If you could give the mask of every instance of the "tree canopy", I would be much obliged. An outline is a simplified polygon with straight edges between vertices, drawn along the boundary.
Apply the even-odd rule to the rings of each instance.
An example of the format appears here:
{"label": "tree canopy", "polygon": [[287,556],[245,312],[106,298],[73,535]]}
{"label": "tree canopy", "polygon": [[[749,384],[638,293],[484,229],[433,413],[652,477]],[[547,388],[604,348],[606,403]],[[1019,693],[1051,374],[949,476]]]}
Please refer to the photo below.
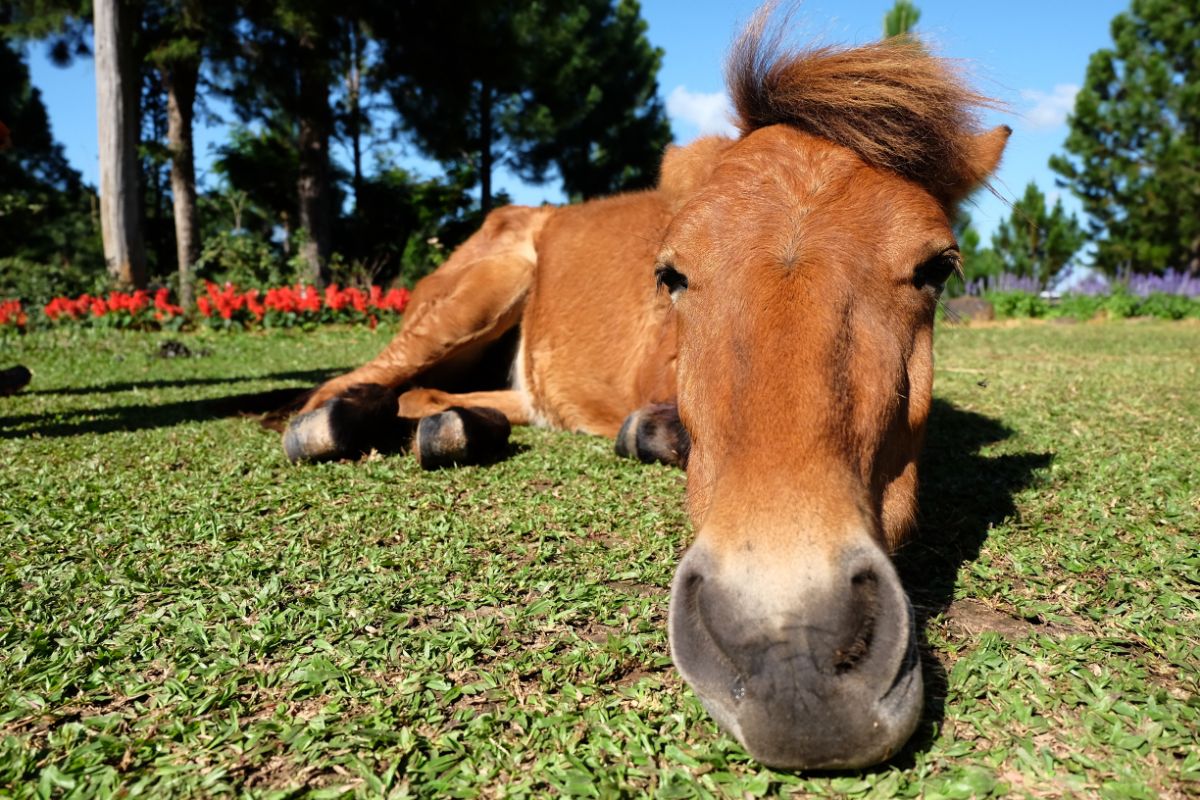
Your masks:
{"label": "tree canopy", "polygon": [[1021,198],[1014,203],[1009,218],[1000,223],[992,238],[992,248],[1010,272],[1019,276],[1033,278],[1043,287],[1049,285],[1082,245],[1085,239],[1084,233],[1076,218],[1066,213],[1060,199],[1056,199],[1052,208],[1048,208],[1046,197],[1034,182],[1030,182]]}
{"label": "tree canopy", "polygon": [[14,44],[0,36],[0,119],[5,125],[8,140],[0,150],[0,242],[4,243],[0,259],[16,263],[15,272],[28,263],[44,264],[50,274],[39,276],[9,275],[9,270],[0,271],[0,293],[45,295],[47,281],[66,272],[77,273],[81,265],[100,263],[98,235],[91,217],[96,195],[83,185],[79,173],[70,166],[60,145],[54,141],[48,116],[39,91],[31,85],[26,61]]}
{"label": "tree canopy", "polygon": [[1112,45],[1091,55],[1083,87],[1077,95],[1065,147],[1068,154],[1051,158],[1051,166],[1070,190],[1080,198],[1096,248],[1096,264],[1109,273],[1125,270],[1161,272],[1172,267],[1200,274],[1200,126],[1200,0],[1133,0],[1130,8],[1111,22]]}
{"label": "tree canopy", "polygon": [[976,228],[968,211],[960,209],[954,221],[953,228],[957,240],[962,261],[963,283],[952,282],[947,285],[947,289],[950,294],[960,294],[968,283],[995,276],[1003,272],[1004,266],[993,249],[982,245],[982,236]]}
{"label": "tree canopy", "polygon": [[[637,0],[550,0],[537,4],[512,0],[465,0],[459,3],[430,5],[411,0],[391,5],[389,15],[376,23],[383,45],[381,77],[405,126],[425,154],[447,163],[468,161],[478,173],[483,208],[490,206],[492,172],[503,163],[528,180],[542,182],[552,169],[558,172],[568,195],[585,198],[608,192],[651,185],[656,177],[658,161],[671,136],[655,81],[662,53],[648,43]],[[445,42],[446,31],[453,31],[453,47]]]}
{"label": "tree canopy", "polygon": [[920,19],[921,11],[909,0],[896,0],[893,6],[885,15],[883,24],[884,38],[888,38],[910,34]]}
{"label": "tree canopy", "polygon": [[[0,273],[14,259],[103,275],[105,259],[99,244],[104,208],[52,140],[46,113],[24,63],[26,42],[43,42],[57,63],[92,56],[93,11],[103,5],[131,14],[120,48],[134,68],[105,80],[124,82],[136,155],[132,228],[145,240],[151,281],[177,281],[185,299],[194,267],[205,277],[268,275],[321,282],[359,278],[412,281],[437,264],[503,196],[494,191],[494,174],[502,168],[531,183],[557,180],[572,201],[652,185],[671,134],[656,80],[664,53],[650,43],[638,0],[463,0],[452,4],[367,0],[9,0],[0,4],[0,123],[11,133],[12,147],[0,154]],[[956,226],[969,278],[1011,271],[1048,284],[1087,239],[1102,269],[1160,272],[1172,266],[1200,274],[1200,0],[1136,0],[1112,22],[1113,45],[1094,54],[1075,104],[1064,154],[1051,160],[1063,184],[1083,200],[1087,231],[1031,184],[986,247],[965,214]],[[217,107],[233,109],[232,123],[205,182],[196,178],[192,128]],[[908,36],[921,17],[913,0],[896,0],[884,17],[884,36]],[[404,167],[401,154],[422,156],[441,164],[441,174],[423,177]]]}

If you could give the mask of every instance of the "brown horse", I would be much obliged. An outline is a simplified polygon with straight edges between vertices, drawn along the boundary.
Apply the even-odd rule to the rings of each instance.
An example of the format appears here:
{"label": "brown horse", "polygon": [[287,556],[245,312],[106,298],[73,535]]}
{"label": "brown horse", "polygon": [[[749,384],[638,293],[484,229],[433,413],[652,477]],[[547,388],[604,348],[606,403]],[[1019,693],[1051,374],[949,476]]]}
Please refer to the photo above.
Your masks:
{"label": "brown horse", "polygon": [[785,51],[760,16],[735,47],[728,70],[741,136],[708,138],[667,152],[658,189],[560,208],[505,208],[492,213],[479,231],[417,287],[401,332],[375,360],[316,389],[284,438],[293,460],[351,456],[373,447],[410,446],[425,466],[479,461],[504,446],[511,424],[536,424],[617,438],[618,452],[685,465],[695,540],[680,564],[671,591],[669,634],[673,661],[714,717],[763,763],[792,768],[858,767],[887,759],[907,740],[921,716],[922,688],[911,607],[887,553],[903,540],[914,519],[918,453],[931,404],[933,315],[942,286],[960,264],[950,222],[957,203],[995,170],[1010,130],[979,131],[972,113],[987,100],[966,89],[949,66],[909,40],[841,50]]}

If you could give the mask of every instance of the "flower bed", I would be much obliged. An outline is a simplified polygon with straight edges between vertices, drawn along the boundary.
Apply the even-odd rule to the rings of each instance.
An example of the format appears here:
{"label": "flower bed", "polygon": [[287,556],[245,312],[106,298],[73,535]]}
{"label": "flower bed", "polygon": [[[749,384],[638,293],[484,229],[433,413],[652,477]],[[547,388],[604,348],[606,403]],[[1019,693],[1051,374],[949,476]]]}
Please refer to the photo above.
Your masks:
{"label": "flower bed", "polygon": [[269,289],[264,294],[255,289],[240,292],[230,284],[220,287],[208,282],[205,295],[197,299],[198,316],[210,327],[289,327],[331,323],[367,324],[374,329],[380,319],[391,320],[398,318],[407,306],[410,296],[409,290],[401,288],[386,291],[374,285],[366,291],[353,287],[341,288],[332,284],[323,291],[302,285]]}
{"label": "flower bed", "polygon": [[152,298],[146,291],[140,290],[131,293],[113,292],[105,297],[83,294],[76,298],[57,297],[43,307],[43,314],[48,321],[55,324],[72,322],[104,327],[146,329],[179,327],[186,319],[182,308],[169,302],[169,291],[165,288],[156,291]]}
{"label": "flower bed", "polygon": [[[143,330],[177,330],[196,327],[243,330],[264,327],[307,327],[329,323],[366,324],[374,328],[380,321],[391,322],[399,318],[409,302],[410,292],[403,288],[385,290],[375,285],[365,290],[352,287],[342,288],[332,285],[322,290],[306,285],[279,288],[242,290],[231,284],[219,285],[209,282],[197,299],[195,312],[189,315],[182,307],[171,302],[169,290],[163,287],[152,293],[140,290],[131,293],[113,292],[105,296],[81,295],[75,298],[56,297],[42,308],[41,320],[51,325],[76,325]],[[18,300],[0,301],[0,329],[24,330],[30,321]]]}
{"label": "flower bed", "polygon": [[7,330],[22,330],[26,327],[28,320],[19,300],[0,300],[0,331]]}

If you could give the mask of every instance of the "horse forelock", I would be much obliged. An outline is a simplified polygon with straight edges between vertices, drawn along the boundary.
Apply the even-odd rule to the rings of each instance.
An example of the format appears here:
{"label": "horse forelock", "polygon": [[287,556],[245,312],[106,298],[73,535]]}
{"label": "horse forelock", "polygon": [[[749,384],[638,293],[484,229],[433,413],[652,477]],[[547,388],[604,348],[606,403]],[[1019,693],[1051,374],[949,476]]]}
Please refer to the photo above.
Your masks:
{"label": "horse forelock", "polygon": [[762,8],[735,43],[726,66],[726,77],[741,134],[781,123],[848,148],[873,167],[887,169],[928,188],[936,195],[953,197],[957,187],[979,184],[986,176],[972,151],[972,138],[980,132],[977,115],[983,108],[1000,108],[1001,104],[970,89],[953,63],[933,55],[912,37],[899,37],[851,48],[821,47],[797,50],[786,46],[785,22],[772,22],[773,5]]}

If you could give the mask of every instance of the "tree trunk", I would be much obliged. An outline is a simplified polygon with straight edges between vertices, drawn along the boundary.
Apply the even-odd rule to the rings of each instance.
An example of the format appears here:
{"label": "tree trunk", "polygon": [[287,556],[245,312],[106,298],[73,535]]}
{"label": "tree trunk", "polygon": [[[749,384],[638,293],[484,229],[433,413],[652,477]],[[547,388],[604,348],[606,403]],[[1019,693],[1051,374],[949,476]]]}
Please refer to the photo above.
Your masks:
{"label": "tree trunk", "polygon": [[140,82],[132,54],[133,12],[123,0],[94,0],[95,58],[99,157],[100,167],[100,209],[103,246],[108,272],[118,286],[144,288],[146,284],[146,260],[139,213],[137,146],[139,142],[137,104]]}
{"label": "tree trunk", "polygon": [[194,266],[199,254],[197,210],[193,139],[194,104],[199,70],[199,62],[188,60],[171,63],[164,67],[162,73],[168,101],[168,143],[171,154],[171,178],[180,298],[182,307],[190,309],[194,302]]}
{"label": "tree trunk", "polygon": [[481,210],[484,216],[492,209],[492,177],[493,163],[492,142],[493,138],[492,123],[493,98],[491,89],[486,81],[481,84],[480,107],[480,127],[481,145],[480,168],[481,194]]}
{"label": "tree trunk", "polygon": [[299,172],[297,190],[299,201],[299,226],[308,234],[300,252],[307,265],[308,278],[320,287],[329,281],[328,262],[330,252],[329,143],[332,126],[332,112],[329,101],[329,64],[312,37],[306,36],[299,41]]}
{"label": "tree trunk", "polygon": [[293,231],[290,214],[285,210],[281,212],[280,223],[283,235],[282,244],[282,249],[285,260],[290,260],[293,254],[292,250],[293,238]]}
{"label": "tree trunk", "polygon": [[350,132],[352,145],[354,212],[356,220],[360,214],[362,197],[361,196],[363,178],[362,167],[362,126],[363,117],[361,107],[362,61],[362,42],[357,23],[351,29],[352,62],[347,83],[348,102],[350,111]]}

